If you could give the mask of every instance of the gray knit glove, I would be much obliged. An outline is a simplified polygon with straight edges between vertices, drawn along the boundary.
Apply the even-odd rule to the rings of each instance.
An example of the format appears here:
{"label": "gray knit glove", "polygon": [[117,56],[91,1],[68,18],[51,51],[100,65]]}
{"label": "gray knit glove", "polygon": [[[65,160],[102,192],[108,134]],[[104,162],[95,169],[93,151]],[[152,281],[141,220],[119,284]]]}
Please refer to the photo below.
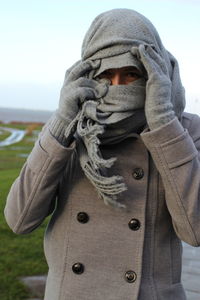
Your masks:
{"label": "gray knit glove", "polygon": [[132,54],[137,56],[138,58],[143,64],[147,73],[146,95],[145,108],[145,113],[147,122],[149,126],[150,130],[156,129],[174,119],[175,115],[171,101],[171,81],[168,72],[167,66],[165,60],[154,50],[152,46],[140,44],[138,48],[134,47],[131,50]]}
{"label": "gray knit glove", "polygon": [[52,120],[49,127],[52,134],[62,145],[66,146],[71,140],[74,132],[70,132],[71,136],[65,138],[65,133],[66,129],[74,118],[75,118],[85,100],[89,100],[98,98],[104,95],[107,91],[107,86],[104,84],[100,84],[96,81],[91,79],[86,78],[90,72],[99,67],[101,61],[94,61],[89,60],[85,61],[80,61],[73,65],[70,69],[66,71],[64,83],[61,90],[58,110],[57,111]]}

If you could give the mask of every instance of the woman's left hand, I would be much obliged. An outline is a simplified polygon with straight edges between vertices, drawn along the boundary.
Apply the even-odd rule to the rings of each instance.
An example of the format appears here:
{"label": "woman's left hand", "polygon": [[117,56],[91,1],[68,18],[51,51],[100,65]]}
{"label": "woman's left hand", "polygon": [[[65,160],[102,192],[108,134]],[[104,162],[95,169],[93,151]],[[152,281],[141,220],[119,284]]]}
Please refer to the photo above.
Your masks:
{"label": "woman's left hand", "polygon": [[141,44],[138,48],[134,47],[131,50],[132,54],[136,56],[142,63],[146,71],[147,79],[146,90],[145,113],[148,125],[151,130],[155,129],[167,123],[172,120],[176,116],[173,110],[173,106],[171,102],[171,81],[169,75],[168,69],[165,61],[160,55],[151,45],[147,45]]}

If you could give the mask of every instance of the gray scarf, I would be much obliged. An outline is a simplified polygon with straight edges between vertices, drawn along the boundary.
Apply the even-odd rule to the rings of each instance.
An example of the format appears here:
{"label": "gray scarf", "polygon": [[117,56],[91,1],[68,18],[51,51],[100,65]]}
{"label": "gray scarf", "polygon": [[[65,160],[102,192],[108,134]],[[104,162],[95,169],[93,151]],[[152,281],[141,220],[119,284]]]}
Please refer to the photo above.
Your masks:
{"label": "gray scarf", "polygon": [[[103,158],[99,149],[99,144],[106,144],[117,143],[130,136],[141,127],[145,125],[144,104],[145,100],[145,79],[138,79],[131,85],[121,86],[109,86],[107,94],[103,98],[95,100],[87,100],[83,105],[75,120],[70,125],[66,134],[67,136],[72,129],[76,127],[77,148],[79,156],[80,164],[86,176],[95,187],[98,193],[103,199],[105,203],[118,207],[123,207],[125,206],[117,201],[117,195],[126,190],[126,187],[122,177],[118,176],[107,177],[106,168],[110,168],[117,159],[111,158],[106,160]],[[82,59],[101,60],[101,65],[96,74],[113,67],[113,61],[117,68],[133,64],[129,60],[131,47],[144,43],[153,45],[161,53],[167,64],[172,83],[172,103],[177,116],[180,118],[185,105],[184,92],[180,79],[178,65],[175,59],[163,46],[156,30],[149,20],[135,11],[126,9],[116,9],[104,13],[96,17],[88,31],[83,42],[82,51]],[[138,62],[137,67],[142,68]],[[115,64],[119,61],[118,65]]]}
{"label": "gray scarf", "polygon": [[97,100],[89,100],[84,103],[79,113],[70,125],[65,135],[68,136],[70,131],[76,126],[77,149],[81,166],[86,176],[95,187],[99,195],[104,200],[105,204],[110,204],[116,207],[123,207],[125,206],[117,201],[117,195],[126,190],[126,187],[123,181],[123,178],[119,176],[107,176],[106,168],[110,168],[112,166],[116,159],[112,158],[105,160],[102,156],[98,146],[101,144],[111,144],[120,142],[130,136],[145,124],[144,110],[143,110],[145,98],[145,79],[139,79],[132,84],[125,86],[110,86],[105,97]]}

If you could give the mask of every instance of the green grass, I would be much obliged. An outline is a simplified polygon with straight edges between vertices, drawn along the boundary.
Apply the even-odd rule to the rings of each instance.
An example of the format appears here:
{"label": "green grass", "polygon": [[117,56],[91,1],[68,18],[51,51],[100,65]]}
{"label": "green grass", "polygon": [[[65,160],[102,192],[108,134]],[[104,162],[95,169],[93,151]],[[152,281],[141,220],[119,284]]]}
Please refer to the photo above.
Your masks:
{"label": "green grass", "polygon": [[46,223],[40,226],[37,230],[30,234],[20,236],[13,233],[12,232],[7,225],[4,218],[3,212],[5,205],[7,195],[11,185],[16,177],[17,177],[26,158],[19,155],[21,154],[28,155],[33,146],[33,141],[31,137],[26,136],[23,141],[0,149],[0,228],[1,237],[0,248],[0,300],[24,300],[28,298],[28,293],[26,289],[20,281],[19,278],[23,276],[27,276],[45,274],[47,271],[47,266],[43,252],[43,237]]}
{"label": "green grass", "polygon": [[16,124],[11,123],[9,124],[2,123],[1,125],[0,123],[0,127],[6,127],[18,129],[22,129],[22,130],[27,128],[28,125],[26,123]]}
{"label": "green grass", "polygon": [[0,141],[1,141],[5,139],[10,135],[10,132],[9,132],[5,130],[5,131],[2,132],[2,134],[0,134]]}

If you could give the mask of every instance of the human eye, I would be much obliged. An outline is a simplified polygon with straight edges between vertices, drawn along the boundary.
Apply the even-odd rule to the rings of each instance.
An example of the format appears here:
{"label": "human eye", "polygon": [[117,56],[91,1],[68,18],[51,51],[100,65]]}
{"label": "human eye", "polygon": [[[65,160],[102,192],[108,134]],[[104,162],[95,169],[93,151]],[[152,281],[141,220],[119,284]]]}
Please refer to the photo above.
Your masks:
{"label": "human eye", "polygon": [[127,71],[126,74],[127,77],[132,78],[140,78],[141,76],[139,72],[140,71]]}
{"label": "human eye", "polygon": [[107,70],[103,72],[98,76],[100,79],[105,78],[110,78],[112,76],[112,72],[108,70]]}

